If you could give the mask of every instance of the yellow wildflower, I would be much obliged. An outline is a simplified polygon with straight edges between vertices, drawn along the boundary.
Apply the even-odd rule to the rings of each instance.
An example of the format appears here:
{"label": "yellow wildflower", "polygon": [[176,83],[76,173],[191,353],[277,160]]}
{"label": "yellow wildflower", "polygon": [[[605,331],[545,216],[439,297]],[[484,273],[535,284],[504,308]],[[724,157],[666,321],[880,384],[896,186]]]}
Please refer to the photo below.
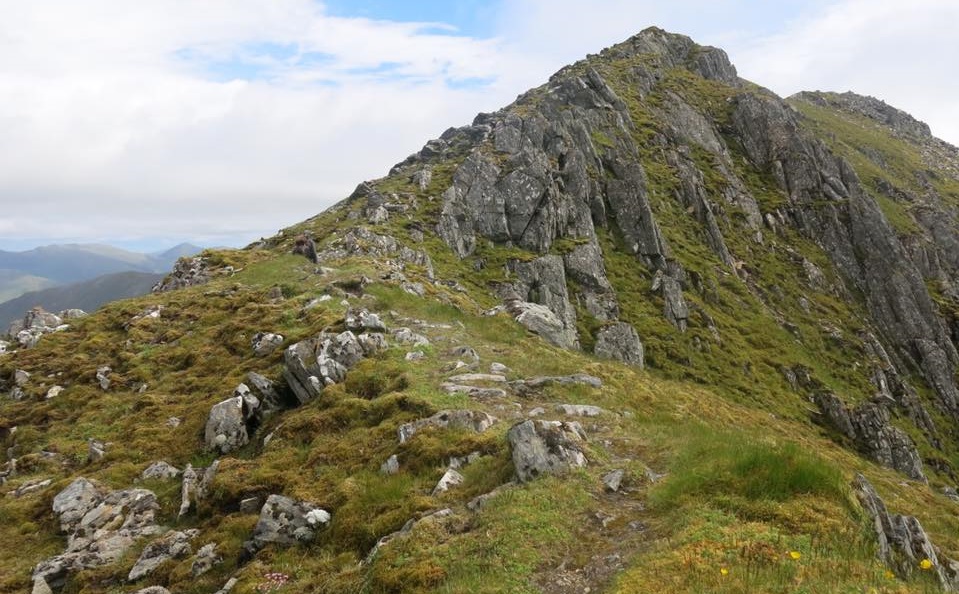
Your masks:
{"label": "yellow wildflower", "polygon": [[720,569],[720,573],[723,577],[724,576],[728,575],[729,571],[727,568],[723,567],[721,568]]}
{"label": "yellow wildflower", "polygon": [[888,570],[887,569],[884,573],[885,578],[890,580],[895,579],[895,575],[892,571]]}
{"label": "yellow wildflower", "polygon": [[794,560],[797,560],[801,558],[801,553],[797,551],[790,551],[789,554],[790,558]]}
{"label": "yellow wildflower", "polygon": [[933,564],[928,558],[923,558],[919,564],[920,568],[924,570],[928,570],[932,568]]}

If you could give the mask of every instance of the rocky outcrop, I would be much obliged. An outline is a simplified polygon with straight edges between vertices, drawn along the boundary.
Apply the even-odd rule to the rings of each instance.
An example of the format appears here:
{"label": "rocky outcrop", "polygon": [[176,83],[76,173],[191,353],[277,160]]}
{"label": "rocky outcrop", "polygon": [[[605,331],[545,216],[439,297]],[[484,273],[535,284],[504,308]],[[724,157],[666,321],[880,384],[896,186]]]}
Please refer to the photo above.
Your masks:
{"label": "rocky outcrop", "polygon": [[23,319],[14,321],[8,329],[8,333],[16,342],[19,347],[24,349],[35,347],[43,335],[68,329],[69,325],[66,321],[87,316],[86,312],[78,309],[71,309],[62,311],[57,314],[51,313],[38,306],[27,312]]}
{"label": "rocky outcrop", "polygon": [[959,590],[959,563],[942,555],[941,551],[934,545],[916,517],[889,513],[883,501],[868,480],[862,474],[857,474],[852,486],[863,509],[871,520],[878,544],[878,558],[900,577],[908,577],[918,570],[922,561],[928,560],[939,583],[945,591],[951,592]]}
{"label": "rocky outcrop", "polygon": [[406,442],[416,433],[428,427],[445,428],[450,427],[471,430],[478,433],[483,432],[499,420],[483,411],[463,410],[443,410],[431,416],[401,425],[398,429],[398,439],[401,444]]}
{"label": "rocky outcrop", "polygon": [[171,273],[151,288],[153,293],[158,293],[205,284],[211,280],[217,272],[207,257],[197,256],[193,257],[183,257],[177,260]]}
{"label": "rocky outcrop", "polygon": [[409,264],[422,269],[426,277],[431,280],[434,278],[434,270],[432,261],[427,253],[410,248],[402,244],[395,238],[391,236],[378,234],[365,227],[356,227],[351,229],[341,238],[330,243],[318,256],[320,261],[324,261],[345,258],[352,256],[368,256],[376,258],[397,271],[403,272]]}
{"label": "rocky outcrop", "polygon": [[68,536],[66,552],[39,563],[33,570],[34,591],[46,589],[57,590],[62,588],[69,574],[117,562],[139,539],[156,534],[161,530],[155,523],[155,514],[159,507],[154,494],[146,489],[132,489],[110,492],[83,478],[78,478],[54,498],[53,511],[59,518],[61,528]]}
{"label": "rocky outcrop", "polygon": [[319,396],[325,386],[341,382],[345,379],[347,371],[366,356],[372,354],[386,343],[382,338],[373,339],[371,335],[362,334],[358,337],[348,330],[339,334],[323,333],[313,338],[294,344],[287,348],[284,354],[285,364],[283,374],[290,388],[301,403],[306,403]]}
{"label": "rocky outcrop", "polygon": [[244,548],[251,556],[268,544],[288,545],[311,542],[322,527],[329,523],[331,517],[328,512],[308,502],[294,500],[290,498],[275,494],[269,496],[262,508],[251,539],[244,544]]}
{"label": "rocky outcrop", "polygon": [[586,439],[585,433],[578,422],[538,421],[527,420],[515,425],[508,431],[507,436],[512,452],[512,457],[517,476],[521,482],[527,482],[545,474],[563,474],[572,468],[585,466],[587,462],[582,446]]}
{"label": "rocky outcrop", "polygon": [[845,407],[837,396],[828,392],[821,392],[815,395],[816,402],[827,423],[854,442],[857,448],[866,455],[882,465],[895,469],[916,480],[926,481],[921,458],[912,440],[904,431],[891,425],[888,411],[882,405],[871,402],[863,403],[853,409]]}

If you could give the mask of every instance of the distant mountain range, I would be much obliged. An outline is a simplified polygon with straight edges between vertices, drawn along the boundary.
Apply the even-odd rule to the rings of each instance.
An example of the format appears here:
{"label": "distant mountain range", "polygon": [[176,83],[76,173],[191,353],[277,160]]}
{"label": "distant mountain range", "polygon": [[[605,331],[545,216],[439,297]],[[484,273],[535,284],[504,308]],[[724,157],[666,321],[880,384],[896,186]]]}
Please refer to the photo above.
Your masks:
{"label": "distant mountain range", "polygon": [[37,305],[52,312],[75,308],[90,312],[111,301],[148,294],[155,283],[164,277],[164,273],[150,273],[129,271],[102,275],[90,280],[63,286],[28,292],[13,299],[0,303],[0,334],[6,331],[12,322],[23,317],[26,312]]}
{"label": "distant mountain range", "polygon": [[39,305],[51,311],[69,308],[92,310],[109,301],[146,293],[159,278],[171,269],[178,257],[197,253],[204,249],[186,242],[164,251],[153,253],[139,253],[101,244],[66,244],[45,246],[22,252],[0,251],[0,331],[4,330],[12,320],[22,316],[27,309]]}

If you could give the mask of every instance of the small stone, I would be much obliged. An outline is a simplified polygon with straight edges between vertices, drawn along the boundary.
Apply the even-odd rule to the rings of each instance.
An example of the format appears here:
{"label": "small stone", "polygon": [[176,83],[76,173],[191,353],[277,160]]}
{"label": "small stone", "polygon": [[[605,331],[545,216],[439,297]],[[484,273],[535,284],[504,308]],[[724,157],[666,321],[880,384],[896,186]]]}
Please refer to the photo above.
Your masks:
{"label": "small stone", "polygon": [[527,416],[532,418],[533,417],[541,416],[541,415],[545,414],[546,410],[542,407],[536,407],[532,409],[531,409],[528,414]]}
{"label": "small stone", "polygon": [[270,354],[282,345],[284,338],[281,334],[259,332],[255,334],[252,340],[252,349],[255,356],[262,357],[266,356]]}
{"label": "small stone", "polygon": [[49,389],[46,394],[46,399],[52,399],[59,395],[63,390],[63,386],[55,385]]}
{"label": "small stone", "polygon": [[607,491],[611,492],[615,492],[619,491],[624,475],[624,471],[621,469],[617,469],[605,475],[602,480]]}
{"label": "small stone", "polygon": [[178,477],[181,471],[164,461],[157,461],[148,466],[141,474],[141,479],[168,479]]}
{"label": "small stone", "polygon": [[405,360],[412,362],[419,361],[425,359],[426,355],[423,351],[412,351],[405,354]]}
{"label": "small stone", "polygon": [[380,467],[380,472],[384,474],[391,475],[396,474],[399,470],[399,464],[397,456],[394,454],[389,457]]}
{"label": "small stone", "polygon": [[99,384],[101,389],[105,391],[109,389],[111,382],[109,375],[112,371],[109,366],[102,366],[97,369],[95,377]]}
{"label": "small stone", "polygon": [[450,467],[441,478],[432,492],[432,496],[436,496],[447,491],[452,487],[461,484],[465,480],[462,474],[451,468]]}
{"label": "small stone", "polygon": [[169,417],[165,423],[168,427],[175,428],[181,424],[182,420],[178,417]]}
{"label": "small stone", "polygon": [[217,543],[208,543],[198,550],[191,568],[191,573],[194,578],[204,574],[217,565],[223,562],[223,557],[216,552]]}
{"label": "small stone", "polygon": [[431,343],[425,336],[413,332],[408,328],[399,328],[393,331],[394,338],[401,344],[413,345],[414,347],[427,346]]}
{"label": "small stone", "polygon": [[497,362],[490,363],[490,374],[498,374],[502,375],[509,372],[510,370],[509,368],[501,363]]}
{"label": "small stone", "polygon": [[560,404],[555,407],[557,411],[569,416],[576,416],[595,417],[605,412],[602,408],[596,406],[590,405]]}

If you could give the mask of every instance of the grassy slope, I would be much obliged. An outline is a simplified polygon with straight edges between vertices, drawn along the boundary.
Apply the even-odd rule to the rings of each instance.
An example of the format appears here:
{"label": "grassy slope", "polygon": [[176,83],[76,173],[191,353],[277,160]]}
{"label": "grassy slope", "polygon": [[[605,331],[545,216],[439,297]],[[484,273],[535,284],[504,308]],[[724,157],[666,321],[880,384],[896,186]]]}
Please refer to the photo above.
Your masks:
{"label": "grassy slope", "polygon": [[[573,579],[610,564],[605,555],[620,554],[628,568],[608,585],[616,592],[801,592],[926,591],[930,585],[921,574],[908,583],[888,577],[874,559],[872,543],[846,487],[854,471],[866,472],[894,510],[916,514],[946,552],[959,553],[959,526],[950,501],[936,491],[874,466],[837,444],[807,420],[811,405],[786,387],[778,366],[802,364],[850,402],[869,394],[864,372],[851,364],[859,308],[800,285],[801,269],[784,251],[788,245],[830,272],[821,253],[795,236],[769,237],[766,247],[753,246],[736,223],[723,223],[730,250],[751,265],[750,283],[722,273],[719,261],[702,247],[700,230],[670,198],[674,175],[652,152],[643,155],[664,233],[685,267],[711,280],[716,290],[710,300],[691,293],[689,299],[716,321],[721,344],[694,314],[689,332],[679,336],[661,318],[662,302],[649,292],[650,275],[634,259],[615,253],[616,236],[603,234],[610,278],[622,296],[624,318],[636,324],[647,346],[651,369],[641,372],[550,347],[505,318],[478,315],[494,302],[485,289],[507,258],[532,255],[483,245],[479,254],[491,263],[480,275],[429,235],[425,242],[441,278],[458,278],[470,291],[466,295],[430,285],[428,299],[414,298],[386,284],[373,284],[361,304],[381,312],[391,326],[408,325],[413,317],[449,327],[424,329],[433,342],[423,362],[407,363],[399,346],[352,371],[348,380],[314,402],[271,419],[258,435],[275,434],[267,448],[256,442],[223,461],[212,496],[193,514],[177,523],[177,482],[149,482],[160,498],[164,523],[203,529],[197,546],[216,540],[227,561],[200,579],[189,578],[190,559],[166,564],[150,579],[180,592],[212,592],[236,569],[237,556],[257,517],[237,511],[240,498],[277,492],[314,501],[333,512],[333,524],[310,546],[266,550],[240,571],[237,592],[253,592],[269,571],[290,575],[289,592],[531,592],[552,588],[556,576]],[[227,397],[248,370],[279,377],[281,354],[252,358],[248,339],[259,330],[281,332],[291,343],[338,324],[344,309],[337,298],[308,310],[302,307],[337,281],[377,275],[375,263],[359,260],[331,264],[338,271],[321,277],[301,258],[285,255],[293,233],[308,228],[321,238],[340,228],[352,205],[294,227],[270,250],[250,250],[217,256],[241,271],[201,287],[112,304],[67,332],[46,337],[36,349],[0,359],[4,377],[17,367],[36,372],[28,401],[0,403],[0,426],[19,426],[15,441],[24,474],[7,484],[7,491],[32,478],[55,477],[51,488],[25,497],[0,499],[0,593],[25,591],[33,563],[63,548],[48,510],[52,496],[78,474],[95,478],[114,488],[127,488],[150,461],[207,464],[200,437],[209,406]],[[508,480],[512,470],[504,435],[512,421],[535,407],[558,402],[589,402],[610,412],[584,424],[591,437],[586,470],[509,489],[476,514],[463,510],[463,502]],[[478,402],[440,391],[448,349],[461,343],[476,347],[484,367],[496,360],[512,368],[511,377],[586,371],[604,379],[603,389],[552,388],[531,397]],[[394,435],[398,424],[446,408],[484,409],[503,420],[485,435],[428,430],[400,447]],[[378,538],[401,527],[410,517],[446,506],[456,511],[451,520],[419,524],[409,536],[386,545],[371,567],[358,564]],[[119,585],[137,552],[116,566],[88,572],[72,582],[68,592],[124,592],[133,588]],[[467,482],[439,498],[428,495],[450,457],[476,451],[486,455],[464,471]],[[448,186],[451,167],[439,167],[413,218],[429,220],[439,204],[425,200]],[[674,76],[673,82],[696,101],[716,99],[728,90]],[[623,89],[618,89],[630,102],[639,135],[655,131],[653,115]],[[85,465],[85,439],[92,436],[114,443],[104,461]],[[623,494],[605,494],[600,478],[614,467],[628,470]],[[95,369],[104,363],[113,366],[114,387],[103,393],[94,382]],[[161,318],[124,326],[150,303],[165,305]],[[849,344],[835,345],[823,337],[822,323],[840,324]],[[376,470],[393,453],[400,457],[402,472],[386,477]],[[379,229],[410,241],[401,216]],[[380,181],[382,190],[415,193],[403,179]],[[57,398],[44,402],[41,395],[55,382],[67,388]],[[799,326],[799,339],[781,328],[783,316]],[[654,484],[646,477],[646,467],[669,475]],[[266,293],[280,285],[286,298],[271,302]],[[795,303],[806,295],[813,306],[807,315]],[[164,423],[171,415],[185,419],[175,430]],[[62,455],[50,460],[36,453],[42,448]]]}

